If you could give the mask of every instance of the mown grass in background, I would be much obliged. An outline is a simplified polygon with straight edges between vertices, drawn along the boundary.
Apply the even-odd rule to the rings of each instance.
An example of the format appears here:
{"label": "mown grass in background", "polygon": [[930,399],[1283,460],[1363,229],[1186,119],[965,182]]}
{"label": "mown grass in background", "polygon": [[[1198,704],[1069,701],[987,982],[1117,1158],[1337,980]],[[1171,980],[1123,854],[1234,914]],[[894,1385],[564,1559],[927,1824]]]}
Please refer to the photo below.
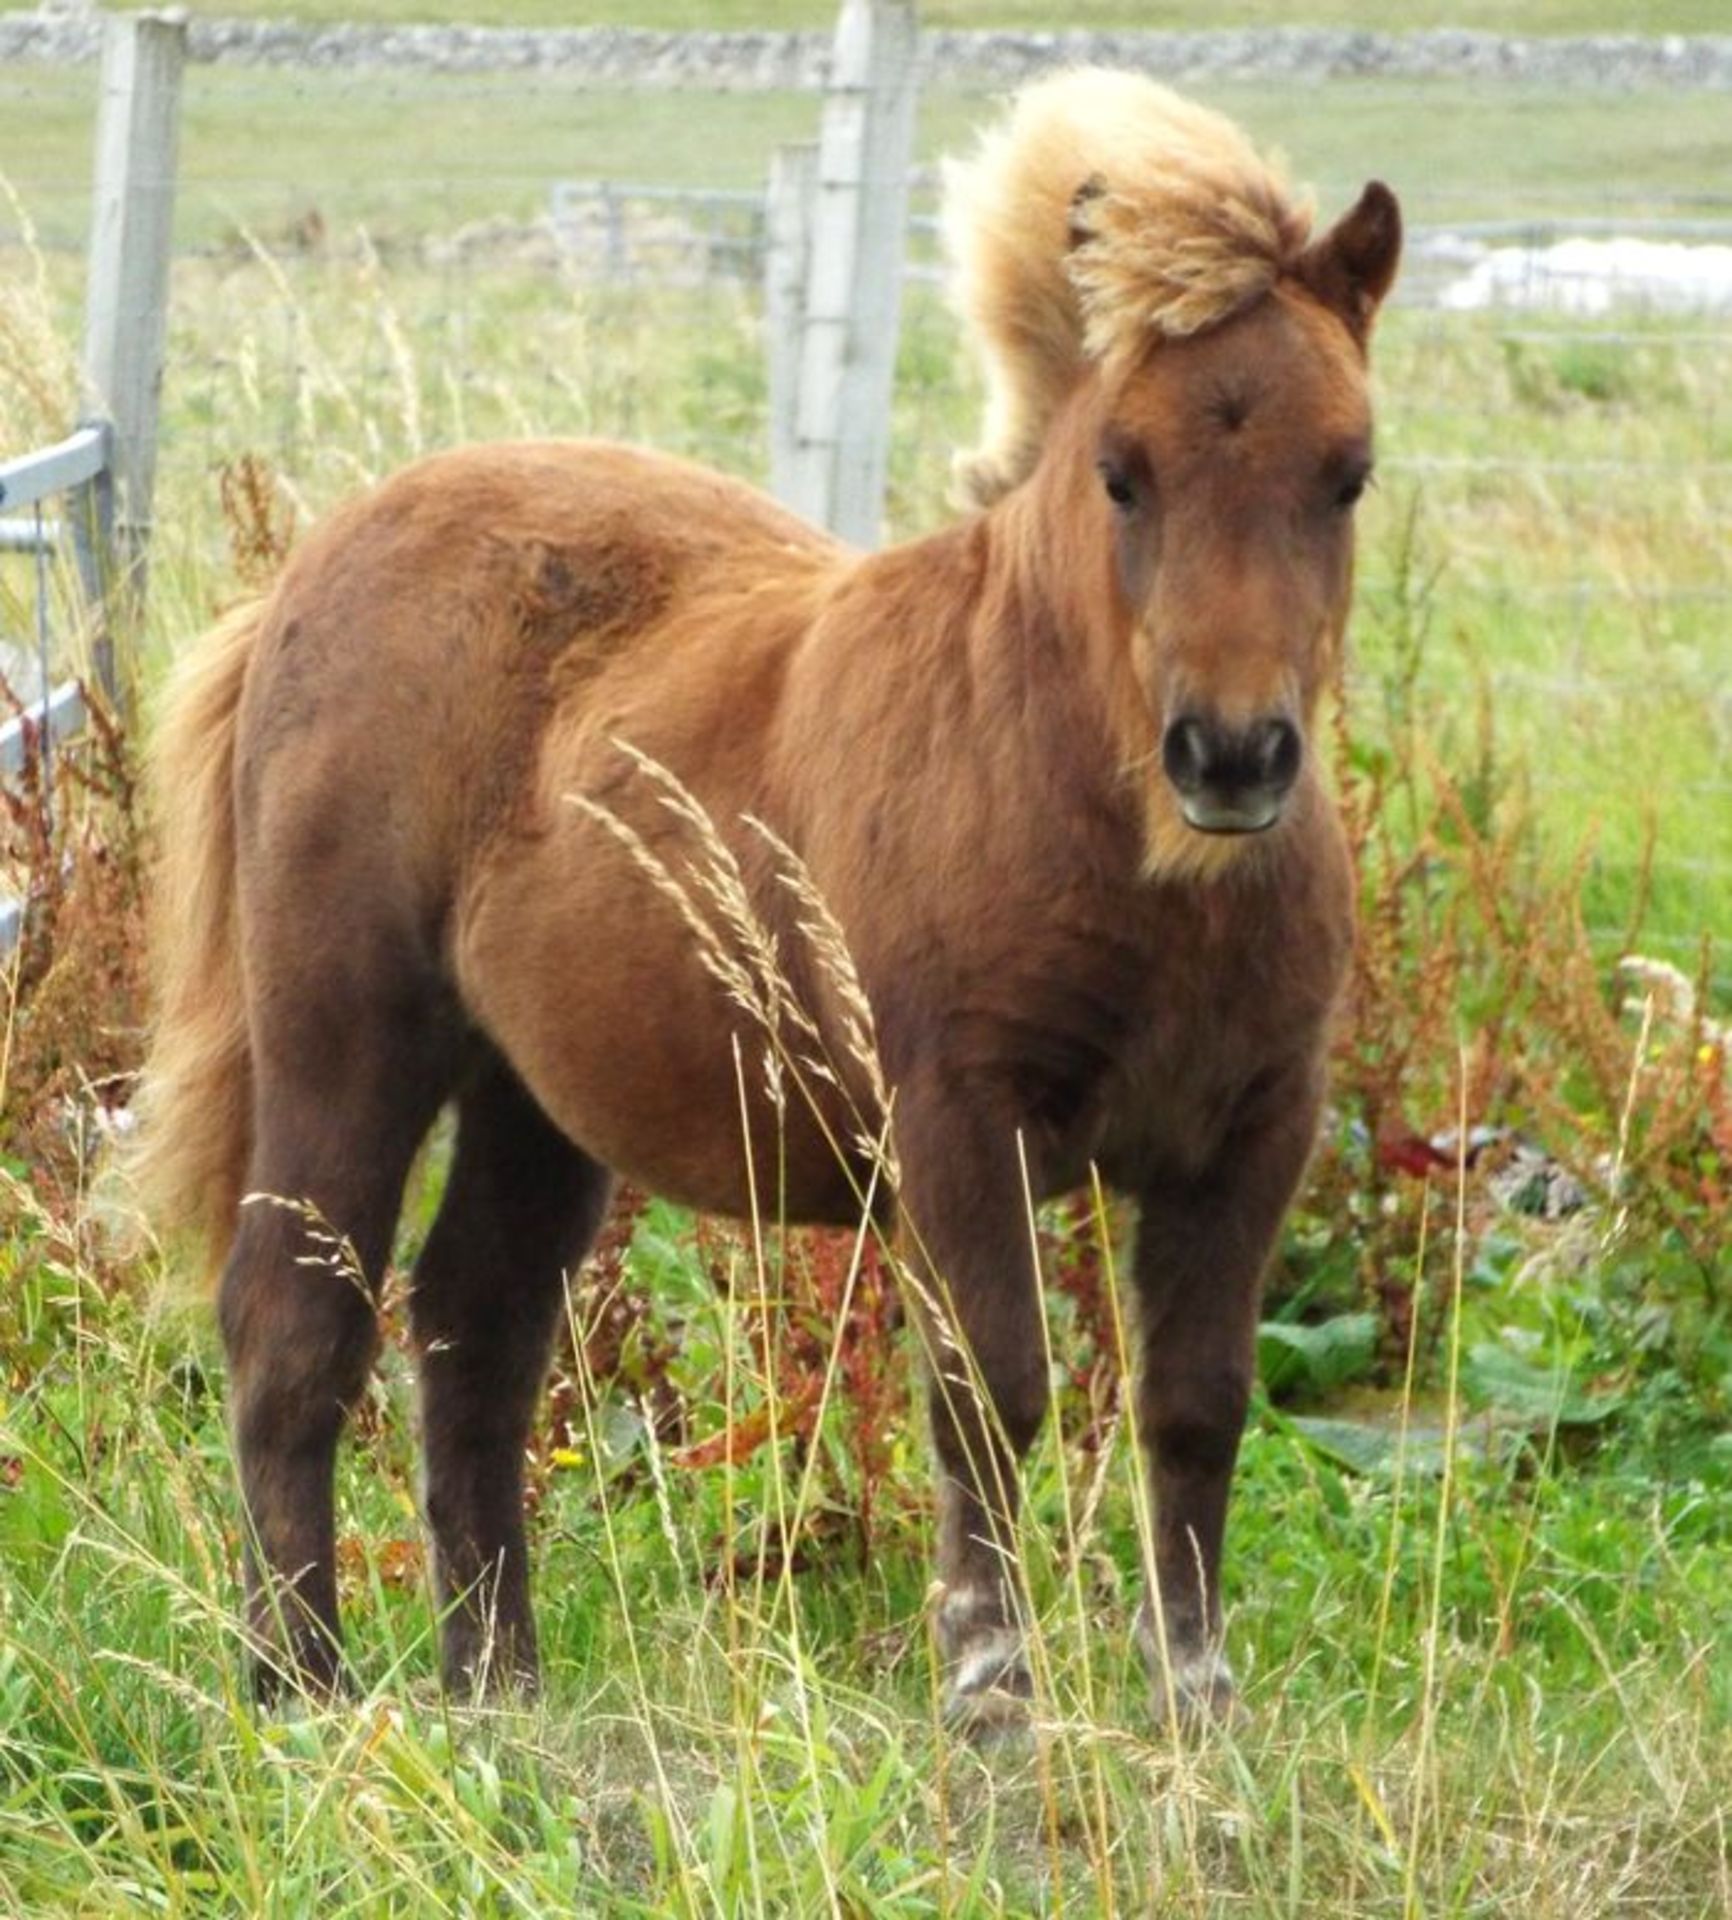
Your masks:
{"label": "mown grass in background", "polygon": [[[638,93],[585,89],[578,74],[342,72],[196,66],[187,73],[176,228],[183,247],[204,247],[230,239],[243,227],[279,239],[316,213],[337,232],[365,224],[382,243],[497,214],[526,219],[545,210],[552,180],[598,176],[676,184],[758,186],[777,142],[816,137],[818,98],[775,93]],[[1315,83],[1199,82],[1191,89],[1284,152],[1330,207],[1343,205],[1370,176],[1395,183],[1413,220],[1431,222],[1565,211],[1635,213],[1703,192],[1732,173],[1732,138],[1724,95],[1705,91],[1557,91],[1464,78],[1421,82],[1368,79]],[[79,245],[87,223],[95,69],[0,66],[0,172],[21,190],[48,242]],[[993,105],[988,96],[929,90],[920,104],[919,155],[927,161],[960,147]]]}

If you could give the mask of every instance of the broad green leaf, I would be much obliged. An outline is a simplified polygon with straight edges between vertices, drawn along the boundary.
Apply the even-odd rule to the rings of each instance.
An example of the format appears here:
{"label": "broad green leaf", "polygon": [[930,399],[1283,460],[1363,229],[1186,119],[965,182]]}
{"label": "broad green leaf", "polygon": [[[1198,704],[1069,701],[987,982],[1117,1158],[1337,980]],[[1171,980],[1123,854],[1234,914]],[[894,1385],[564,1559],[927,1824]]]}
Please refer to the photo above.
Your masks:
{"label": "broad green leaf", "polygon": [[1609,1418],[1626,1405],[1627,1395],[1618,1391],[1592,1391],[1575,1384],[1566,1365],[1535,1365],[1493,1342],[1476,1343],[1462,1359],[1461,1377],[1465,1391],[1476,1403],[1521,1417],[1538,1426],[1594,1425]]}
{"label": "broad green leaf", "polygon": [[1339,1315],[1313,1325],[1272,1321],[1262,1323],[1258,1332],[1258,1372],[1273,1397],[1298,1393],[1321,1395],[1367,1373],[1375,1355],[1378,1330],[1377,1316],[1366,1311]]}
{"label": "broad green leaf", "polygon": [[[1434,1416],[1414,1417],[1404,1435],[1396,1420],[1363,1421],[1298,1415],[1276,1417],[1308,1445],[1347,1471],[1371,1476],[1392,1475],[1397,1471],[1420,1478],[1433,1478],[1443,1474],[1452,1444],[1447,1425]],[[1523,1434],[1479,1416],[1455,1429],[1453,1446],[1456,1456],[1483,1459],[1521,1443]]]}

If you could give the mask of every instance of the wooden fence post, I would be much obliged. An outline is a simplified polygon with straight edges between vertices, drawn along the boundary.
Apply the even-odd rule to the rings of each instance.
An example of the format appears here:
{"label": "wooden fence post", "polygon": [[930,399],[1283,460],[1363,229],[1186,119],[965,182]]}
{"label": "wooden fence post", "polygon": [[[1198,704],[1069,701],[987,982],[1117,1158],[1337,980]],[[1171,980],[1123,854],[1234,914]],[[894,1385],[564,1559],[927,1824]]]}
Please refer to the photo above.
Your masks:
{"label": "wooden fence post", "polygon": [[[113,423],[114,555],[120,599],[135,610],[141,600],[152,505],[176,174],[180,87],[187,38],[184,15],[113,14],[105,21],[87,291],[84,370],[86,408]],[[111,638],[103,638],[97,665],[111,698],[116,690]]]}
{"label": "wooden fence post", "polygon": [[904,255],[915,99],[916,22],[912,0],[843,0],[835,36],[818,149],[791,428],[776,426],[771,441],[783,454],[775,491],[786,503],[858,545],[874,546],[881,534]]}

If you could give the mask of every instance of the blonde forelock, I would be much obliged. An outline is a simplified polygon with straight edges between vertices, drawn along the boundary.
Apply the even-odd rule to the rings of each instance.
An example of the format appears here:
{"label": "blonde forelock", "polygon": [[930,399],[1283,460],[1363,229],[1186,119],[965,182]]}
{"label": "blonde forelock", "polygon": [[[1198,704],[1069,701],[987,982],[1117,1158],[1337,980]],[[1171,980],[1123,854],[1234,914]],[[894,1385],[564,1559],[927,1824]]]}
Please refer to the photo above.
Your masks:
{"label": "blonde forelock", "polygon": [[973,158],[947,168],[944,225],[954,265],[953,297],[987,373],[987,414],[982,448],[958,462],[966,496],[983,505],[1031,470],[1054,411],[1088,367],[1140,349],[1151,335],[1188,336],[1220,323],[1255,302],[1291,267],[1311,235],[1311,208],[1229,120],[1140,75],[1084,68],[1037,83],[1018,96],[1004,122],[986,134]]}

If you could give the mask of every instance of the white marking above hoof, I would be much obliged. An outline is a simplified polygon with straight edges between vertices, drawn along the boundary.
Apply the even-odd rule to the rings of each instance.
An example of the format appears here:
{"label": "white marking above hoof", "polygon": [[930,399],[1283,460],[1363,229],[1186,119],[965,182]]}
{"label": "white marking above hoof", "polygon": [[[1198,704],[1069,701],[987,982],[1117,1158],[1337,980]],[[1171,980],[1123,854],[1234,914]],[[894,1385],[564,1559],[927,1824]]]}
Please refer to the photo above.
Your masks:
{"label": "white marking above hoof", "polygon": [[971,1637],[957,1659],[952,1674],[945,1710],[946,1722],[977,1743],[990,1742],[1028,1727],[1033,1688],[1020,1631],[1005,1625]]}
{"label": "white marking above hoof", "polygon": [[988,1611],[991,1596],[983,1589],[973,1585],[959,1584],[944,1588],[938,1602],[937,1618],[940,1631],[952,1634],[963,1634],[978,1616]]}
{"label": "white marking above hoof", "polygon": [[1022,1636],[1016,1628],[1002,1627],[971,1639],[957,1660],[952,1679],[952,1693],[956,1696],[968,1695],[991,1689],[1003,1688],[1027,1696],[1032,1690],[1023,1650]]}
{"label": "white marking above hoof", "polygon": [[1239,1699],[1231,1667],[1219,1646],[1163,1647],[1146,1613],[1139,1618],[1137,1635],[1149,1664],[1153,1708],[1157,1721],[1166,1722],[1176,1718],[1182,1726],[1191,1727],[1206,1724],[1233,1725],[1248,1717]]}

